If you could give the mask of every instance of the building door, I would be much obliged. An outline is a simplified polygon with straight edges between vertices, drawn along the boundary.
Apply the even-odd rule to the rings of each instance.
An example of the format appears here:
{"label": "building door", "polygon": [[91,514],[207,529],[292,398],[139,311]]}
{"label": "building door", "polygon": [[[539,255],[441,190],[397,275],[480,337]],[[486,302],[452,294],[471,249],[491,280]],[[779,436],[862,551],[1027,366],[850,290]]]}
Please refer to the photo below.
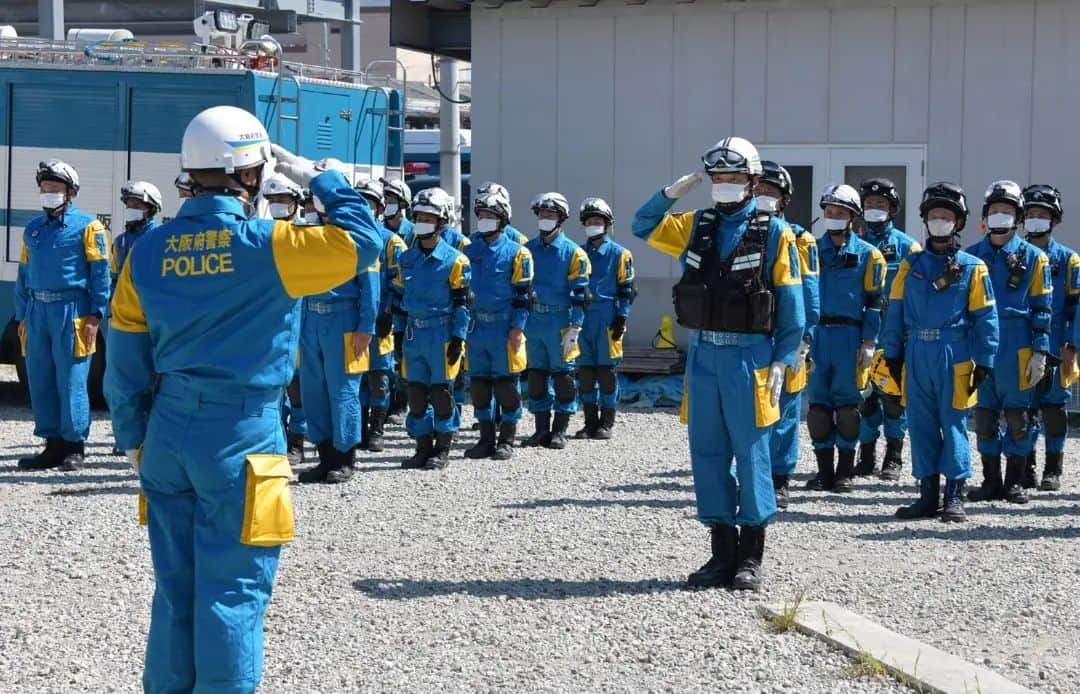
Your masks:
{"label": "building door", "polygon": [[894,220],[895,225],[921,242],[924,236],[919,210],[921,195],[925,186],[924,177],[925,146],[881,146],[861,147],[830,147],[829,156],[830,182],[844,182],[858,189],[860,182],[872,177],[885,177],[895,182],[905,210]]}
{"label": "building door", "polygon": [[812,223],[821,215],[817,204],[821,190],[828,182],[829,153],[826,148],[818,146],[764,146],[758,149],[762,160],[772,160],[787,169],[793,180],[793,196],[786,209],[786,218],[817,234],[817,230],[812,228]]}

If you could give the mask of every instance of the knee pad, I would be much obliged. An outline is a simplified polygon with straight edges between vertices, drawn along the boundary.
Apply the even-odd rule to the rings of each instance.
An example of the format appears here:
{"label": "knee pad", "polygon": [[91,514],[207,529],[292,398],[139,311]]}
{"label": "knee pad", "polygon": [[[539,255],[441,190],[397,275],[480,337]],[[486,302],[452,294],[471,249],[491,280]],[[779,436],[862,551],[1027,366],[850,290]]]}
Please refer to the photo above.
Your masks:
{"label": "knee pad", "polygon": [[300,384],[300,380],[298,375],[294,375],[286,390],[288,396],[291,403],[294,407],[302,407]]}
{"label": "knee pad", "polygon": [[1065,410],[1064,405],[1044,405],[1041,410],[1045,434],[1050,437],[1063,437],[1067,435],[1068,426],[1067,417]]}
{"label": "knee pad", "polygon": [[591,392],[595,387],[597,380],[597,372],[596,367],[588,366],[580,366],[578,369],[578,376],[581,392]]}
{"label": "knee pad", "polygon": [[474,407],[483,408],[487,408],[490,404],[493,392],[493,382],[489,379],[476,378],[475,376],[471,378],[470,389],[471,399]]}
{"label": "knee pad", "polygon": [[573,376],[570,372],[556,372],[552,377],[557,401],[564,403],[570,402],[576,399],[577,393],[574,381]]}
{"label": "knee pad", "polygon": [[420,384],[410,384],[407,389],[407,393],[409,413],[415,417],[422,417],[426,411],[428,402],[428,388]]}
{"label": "knee pad", "polygon": [[387,373],[382,371],[369,371],[367,375],[367,380],[371,397],[374,400],[379,400],[386,396],[389,386],[389,377]]}
{"label": "knee pad", "polygon": [[603,366],[597,368],[597,378],[599,382],[601,392],[608,394],[614,393],[617,387],[617,377],[613,366]]}
{"label": "knee pad", "polygon": [[843,406],[836,409],[836,427],[840,434],[844,439],[851,440],[859,438],[861,419],[857,407],[853,406]]}
{"label": "knee pad", "polygon": [[497,403],[505,410],[516,410],[520,405],[519,381],[517,377],[511,377],[498,379],[494,384],[494,392]]}
{"label": "knee pad", "polygon": [[1014,442],[1022,442],[1026,440],[1028,436],[1028,414],[1027,409],[1013,408],[1005,410],[1005,418],[1009,436]]}
{"label": "knee pad", "polygon": [[878,392],[872,389],[869,395],[859,406],[859,410],[862,416],[871,416],[878,411],[879,397]]}
{"label": "knee pad", "polygon": [[544,400],[547,396],[547,390],[548,384],[547,382],[548,372],[535,369],[528,370],[528,394],[530,399],[535,400]]}
{"label": "knee pad", "polygon": [[451,389],[449,384],[438,384],[430,386],[430,399],[436,419],[447,419],[453,415],[455,405]]}
{"label": "knee pad", "polygon": [[822,405],[810,405],[806,419],[808,431],[811,439],[820,441],[829,439],[833,431],[833,423],[832,410]]}
{"label": "knee pad", "polygon": [[986,408],[976,408],[975,413],[975,429],[978,440],[987,441],[992,441],[997,439],[998,435],[998,417],[997,412]]}
{"label": "knee pad", "polygon": [[885,416],[891,419],[896,419],[903,416],[905,409],[901,403],[901,399],[895,396],[886,394],[881,396],[882,405]]}

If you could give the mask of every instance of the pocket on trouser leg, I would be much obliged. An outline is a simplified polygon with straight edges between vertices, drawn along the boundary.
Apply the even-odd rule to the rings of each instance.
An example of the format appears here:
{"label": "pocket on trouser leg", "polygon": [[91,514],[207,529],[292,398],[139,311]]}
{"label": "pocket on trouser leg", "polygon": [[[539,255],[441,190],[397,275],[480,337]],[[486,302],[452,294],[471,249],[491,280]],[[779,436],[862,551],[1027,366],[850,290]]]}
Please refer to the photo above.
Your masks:
{"label": "pocket on trouser leg", "polygon": [[786,392],[790,394],[798,393],[804,389],[808,382],[808,367],[805,361],[799,372],[794,372],[789,368],[785,370],[785,384]]}
{"label": "pocket on trouser leg", "polygon": [[294,537],[294,517],[289,483],[293,475],[287,459],[284,455],[264,454],[253,454],[246,457],[247,471],[243,521],[240,540],[243,544],[264,547],[275,546],[292,541]]}
{"label": "pocket on trouser leg", "polygon": [[561,360],[564,362],[569,362],[578,358],[581,354],[580,347],[580,332],[579,335],[579,341],[570,352],[569,354],[562,354],[561,341],[569,329],[569,327],[560,330],[560,341],[559,348]]}
{"label": "pocket on trouser leg", "polygon": [[378,355],[383,356],[393,353],[395,346],[394,335],[392,333],[384,337],[378,338]]}
{"label": "pocket on trouser leg", "polygon": [[616,340],[612,336],[612,330],[608,327],[606,330],[608,345],[608,355],[609,359],[623,359],[623,340],[625,335]]}
{"label": "pocket on trouser leg", "polygon": [[1024,347],[1018,350],[1017,354],[1018,364],[1018,384],[1019,390],[1026,390],[1031,388],[1032,386],[1027,374],[1027,368],[1033,353],[1033,349]]}
{"label": "pocket on trouser leg", "polygon": [[96,343],[88,345],[85,341],[83,334],[83,330],[87,322],[87,316],[73,319],[74,331],[73,357],[77,359],[85,358],[92,355],[96,350]]}
{"label": "pocket on trouser leg", "polygon": [[18,335],[20,346],[20,353],[22,357],[25,357],[27,352],[27,330],[25,320],[21,323],[21,327],[18,331]]}
{"label": "pocket on trouser leg", "polygon": [[760,428],[769,426],[778,421],[780,416],[779,405],[772,404],[768,386],[769,366],[753,370],[754,405],[756,426]]}
{"label": "pocket on trouser leg", "polygon": [[344,333],[344,372],[349,375],[355,375],[364,373],[368,371],[370,367],[370,361],[369,350],[364,350],[361,355],[356,356],[352,345],[353,336],[357,333],[350,332]]}
{"label": "pocket on trouser leg", "polygon": [[1059,381],[1061,388],[1068,389],[1080,379],[1080,370],[1076,359],[1074,357],[1072,373],[1068,376],[1065,375],[1064,371],[1060,366],[1058,367]]}
{"label": "pocket on trouser leg", "polygon": [[506,347],[508,361],[508,369],[511,374],[518,373],[527,370],[527,359],[526,340],[523,335],[521,344],[519,349],[515,350],[508,339]]}
{"label": "pocket on trouser leg", "polygon": [[463,344],[462,356],[456,362],[451,363],[448,356],[449,342],[443,343],[443,350],[445,373],[447,381],[454,381],[457,377],[462,368],[465,357],[465,345]]}
{"label": "pocket on trouser leg", "polygon": [[[137,496],[138,518],[139,525],[144,526],[148,526],[148,500],[140,487]],[[137,464],[141,466],[142,449],[140,448],[137,455]]]}
{"label": "pocket on trouser leg", "polygon": [[955,410],[967,410],[975,406],[977,401],[977,390],[973,386],[974,362],[970,360],[954,364],[953,369],[953,391],[952,405]]}
{"label": "pocket on trouser leg", "polygon": [[688,415],[688,403],[689,395],[687,378],[684,374],[683,390],[680,407],[680,412],[679,419],[681,424],[688,425],[689,418]]}

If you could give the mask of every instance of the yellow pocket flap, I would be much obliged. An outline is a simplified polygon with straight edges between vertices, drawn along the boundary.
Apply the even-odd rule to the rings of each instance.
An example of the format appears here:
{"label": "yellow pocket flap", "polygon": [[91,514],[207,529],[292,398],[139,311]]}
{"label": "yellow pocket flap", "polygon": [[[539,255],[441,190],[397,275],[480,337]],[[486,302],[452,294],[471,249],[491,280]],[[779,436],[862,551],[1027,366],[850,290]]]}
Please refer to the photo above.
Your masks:
{"label": "yellow pocket flap", "polygon": [[252,473],[259,477],[283,477],[291,479],[292,475],[291,467],[286,456],[273,454],[252,454],[247,456],[247,461],[251,468]]}
{"label": "yellow pocket flap", "polygon": [[448,356],[449,341],[444,344],[444,356],[445,374],[448,381],[454,381],[464,365],[465,359],[465,350],[467,346],[463,344],[462,356],[455,362],[451,363]]}
{"label": "yellow pocket flap", "polygon": [[294,534],[294,518],[289,483],[292,473],[286,456],[271,454],[253,454],[247,456],[248,469],[245,489],[244,512],[240,541],[245,544],[255,546],[275,546],[292,541]]}
{"label": "yellow pocket flap", "polygon": [[1018,364],[1018,372],[1019,390],[1025,390],[1030,389],[1032,385],[1028,377],[1027,371],[1029,363],[1033,354],[1033,349],[1024,347],[1018,350],[1017,354]]}
{"label": "yellow pocket flap", "polygon": [[1070,375],[1066,376],[1063,369],[1059,366],[1058,368],[1061,387],[1067,389],[1080,380],[1080,369],[1078,366],[1077,360],[1073,357],[1073,367]]}
{"label": "yellow pocket flap", "polygon": [[[580,354],[580,343],[577,343],[571,350],[569,354],[562,354],[562,360],[565,362],[569,362],[575,360]],[[564,328],[560,331],[560,339],[565,336],[570,327]]]}
{"label": "yellow pocket flap", "polygon": [[959,410],[966,410],[975,406],[977,401],[977,389],[973,387],[974,362],[969,360],[955,364],[953,368],[954,377],[953,382],[954,391],[952,401],[953,408]]}
{"label": "yellow pocket flap", "polygon": [[765,367],[754,370],[753,394],[755,410],[755,425],[760,428],[770,426],[779,420],[779,405],[772,404],[770,392],[768,386],[768,379],[770,367]]}
{"label": "yellow pocket flap", "polygon": [[87,323],[87,317],[74,318],[74,341],[73,354],[75,358],[84,358],[93,354],[96,350],[96,339],[93,344],[87,345],[83,335],[83,331]]}
{"label": "yellow pocket flap", "polygon": [[612,337],[612,329],[608,327],[607,331],[609,351],[609,359],[619,359],[623,358],[623,336],[616,340]]}
{"label": "yellow pocket flap", "polygon": [[519,373],[527,369],[527,355],[525,339],[523,335],[520,348],[516,351],[508,340],[507,343],[508,367],[509,373]]}
{"label": "yellow pocket flap", "polygon": [[384,337],[378,338],[378,351],[380,356],[384,356],[393,353],[395,345],[393,332]]}
{"label": "yellow pocket flap", "polygon": [[345,373],[351,375],[361,374],[367,372],[370,367],[370,348],[366,350],[358,357],[355,356],[352,344],[352,338],[355,333],[350,332],[344,334],[344,365]]}
{"label": "yellow pocket flap", "polygon": [[806,361],[798,372],[794,372],[789,368],[785,370],[785,387],[787,393],[792,394],[802,391],[806,386],[808,382],[808,366]]}

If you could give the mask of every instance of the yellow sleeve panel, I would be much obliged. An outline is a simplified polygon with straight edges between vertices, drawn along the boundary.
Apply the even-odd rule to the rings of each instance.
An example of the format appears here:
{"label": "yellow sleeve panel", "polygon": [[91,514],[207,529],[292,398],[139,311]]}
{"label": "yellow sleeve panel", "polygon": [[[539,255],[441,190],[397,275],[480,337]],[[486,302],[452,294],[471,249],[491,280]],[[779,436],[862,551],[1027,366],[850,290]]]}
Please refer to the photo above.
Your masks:
{"label": "yellow sleeve panel", "polygon": [[459,254],[455,259],[454,264],[451,270],[449,278],[449,285],[451,289],[460,289],[469,285],[465,280],[464,273],[465,269],[471,265],[468,259],[464,254]]}
{"label": "yellow sleeve panel", "polygon": [[820,274],[816,263],[810,264],[811,253],[811,249],[816,247],[816,239],[808,232],[804,232],[796,238],[797,250],[798,248],[800,277],[813,276]]}
{"label": "yellow sleeve panel", "polygon": [[531,252],[523,245],[515,255],[511,283],[515,285],[521,283],[533,281],[533,262]]}
{"label": "yellow sleeve panel", "polygon": [[1066,295],[1080,295],[1080,286],[1074,286],[1073,281],[1075,277],[1080,276],[1080,255],[1073,253],[1068,257],[1066,272]]}
{"label": "yellow sleeve panel", "polygon": [[920,244],[916,241],[914,241],[909,248],[908,255],[913,254],[911,253],[921,252],[923,249]]}
{"label": "yellow sleeve panel", "polygon": [[395,272],[393,278],[393,283],[395,287],[399,290],[403,290],[403,278],[400,272]]}
{"label": "yellow sleeve panel", "polygon": [[776,256],[772,268],[772,279],[774,287],[800,285],[801,281],[797,267],[793,266],[792,259],[799,263],[796,239],[790,227],[784,227],[777,245]]}
{"label": "yellow sleeve panel", "polygon": [[111,316],[110,323],[113,328],[132,333],[148,333],[149,331],[140,300],[131,277],[131,271],[132,263],[126,262],[121,270],[111,301]]}
{"label": "yellow sleeve panel", "polygon": [[298,225],[288,221],[282,220],[275,222],[272,230],[271,243],[276,269],[288,296],[295,298],[323,293],[341,285],[357,274],[357,249],[349,234],[344,230],[334,225]]}
{"label": "yellow sleeve panel", "polygon": [[633,265],[633,258],[630,250],[624,250],[620,256],[617,273],[616,282],[622,284],[635,280]]}
{"label": "yellow sleeve panel", "polygon": [[889,299],[891,301],[902,301],[904,297],[904,285],[910,270],[910,265],[907,259],[901,261],[894,279],[891,289]]}
{"label": "yellow sleeve panel", "polygon": [[471,244],[471,242],[468,237],[463,237],[459,244],[457,248],[458,251],[463,252],[465,247]]}
{"label": "yellow sleeve panel", "polygon": [[376,260],[372,265],[362,270],[361,270],[359,274],[363,274],[371,272],[379,272],[381,268],[381,264],[379,260]]}
{"label": "yellow sleeve panel", "polygon": [[24,265],[28,263],[28,251],[27,247],[24,242],[22,246],[20,256],[20,264]]}
{"label": "yellow sleeve panel", "polygon": [[572,281],[583,277],[587,277],[591,276],[591,265],[585,250],[579,247],[574,250],[567,278]]}
{"label": "yellow sleeve panel", "polygon": [[396,271],[398,267],[398,260],[400,256],[407,248],[406,244],[398,235],[394,234],[388,243],[386,249],[386,265],[390,271]]}
{"label": "yellow sleeve panel", "polygon": [[973,312],[995,304],[995,300],[992,296],[992,290],[989,290],[990,282],[988,272],[984,263],[980,261],[973,269],[971,280],[969,287],[968,310]]}
{"label": "yellow sleeve panel", "polygon": [[118,264],[118,255],[116,248],[115,241],[111,247],[109,260],[110,266],[110,273],[114,275],[118,275],[120,271]]}
{"label": "yellow sleeve panel", "polygon": [[109,247],[108,232],[100,221],[94,219],[84,230],[83,235],[84,251],[88,262],[101,261],[109,259]]}
{"label": "yellow sleeve panel", "polygon": [[661,252],[679,259],[689,244],[694,225],[695,211],[691,210],[683,213],[666,215],[650,234],[647,240],[648,245]]}
{"label": "yellow sleeve panel", "polygon": [[887,265],[883,255],[878,249],[874,248],[870,254],[870,261],[867,265],[864,275],[864,291],[869,292],[879,292],[883,290],[885,282],[887,270]]}
{"label": "yellow sleeve panel", "polygon": [[1048,259],[1045,253],[1040,253],[1037,257],[1034,270],[1033,269],[1029,291],[1029,296],[1040,296],[1052,293],[1052,283],[1047,276],[1049,269]]}

